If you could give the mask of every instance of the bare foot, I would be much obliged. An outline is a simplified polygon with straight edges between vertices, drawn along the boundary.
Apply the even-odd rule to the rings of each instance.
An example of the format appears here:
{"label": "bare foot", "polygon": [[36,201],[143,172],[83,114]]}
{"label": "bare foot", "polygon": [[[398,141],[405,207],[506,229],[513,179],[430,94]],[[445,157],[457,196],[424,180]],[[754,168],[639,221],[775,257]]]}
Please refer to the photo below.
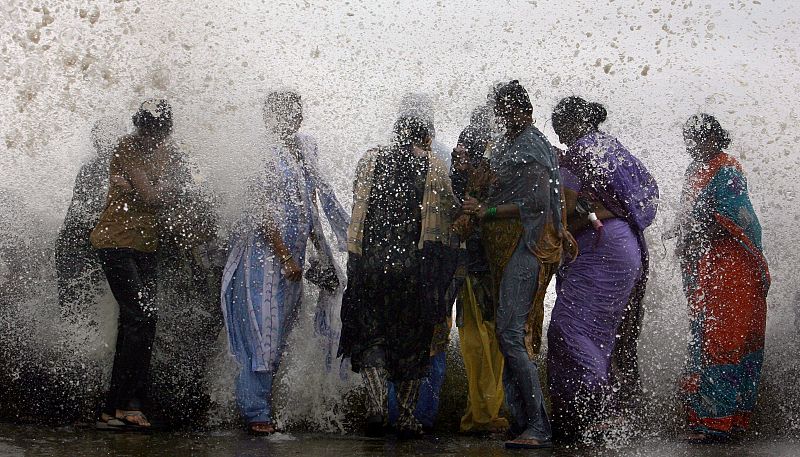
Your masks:
{"label": "bare foot", "polygon": [[256,422],[248,424],[249,431],[251,434],[260,435],[268,435],[272,434],[276,432],[276,430],[273,424],[268,422]]}
{"label": "bare foot", "polygon": [[117,409],[115,413],[116,418],[126,423],[126,424],[145,428],[150,427],[151,423],[147,419],[141,411],[133,410],[121,410]]}

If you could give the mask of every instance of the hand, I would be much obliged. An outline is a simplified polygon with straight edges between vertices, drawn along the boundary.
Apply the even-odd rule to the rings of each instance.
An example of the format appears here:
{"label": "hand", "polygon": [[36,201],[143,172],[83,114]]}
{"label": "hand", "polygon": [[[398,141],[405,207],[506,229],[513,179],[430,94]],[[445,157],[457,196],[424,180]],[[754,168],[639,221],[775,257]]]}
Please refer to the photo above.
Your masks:
{"label": "hand", "polygon": [[296,282],[302,279],[302,270],[297,263],[293,257],[283,264],[284,275],[289,281]]}
{"label": "hand", "polygon": [[473,197],[467,197],[464,201],[462,207],[463,213],[473,215],[481,219],[485,216],[485,205]]}

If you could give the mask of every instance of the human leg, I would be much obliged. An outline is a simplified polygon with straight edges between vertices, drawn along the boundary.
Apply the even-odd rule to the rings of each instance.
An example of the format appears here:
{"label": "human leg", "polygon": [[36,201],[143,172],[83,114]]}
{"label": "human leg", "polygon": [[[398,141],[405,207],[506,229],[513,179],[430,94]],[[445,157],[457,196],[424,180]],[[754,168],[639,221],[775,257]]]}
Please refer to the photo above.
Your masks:
{"label": "human leg", "polygon": [[236,380],[236,399],[242,416],[248,424],[260,422],[267,423],[272,422],[271,393],[274,373],[265,371],[254,371],[249,363],[242,366]]}
{"label": "human leg", "polygon": [[480,304],[489,305],[488,296],[488,278],[468,274],[460,298],[464,314],[464,324],[459,329],[459,340],[467,378],[468,388],[467,410],[461,421],[460,428],[461,432],[499,431],[508,428],[507,420],[498,416],[504,397],[502,383],[503,357],[499,349],[495,334],[494,321],[485,321]]}
{"label": "human leg", "polygon": [[131,249],[104,249],[99,251],[103,264],[103,268],[114,296],[119,306],[118,334],[110,387],[106,401],[105,412],[110,415],[118,415],[117,411],[139,411],[146,396],[152,347],[156,326],[156,310],[152,301],[154,290],[155,259],[152,254],[137,253]]}
{"label": "human leg", "polygon": [[398,431],[403,435],[416,436],[422,434],[422,425],[417,419],[414,414],[419,396],[421,380],[415,379],[413,380],[403,380],[397,383],[397,391],[399,414],[397,425]]}
{"label": "human leg", "polygon": [[[618,334],[622,333],[623,318],[630,309],[632,291],[641,275],[641,255],[635,234],[624,221],[612,220],[606,223],[602,236],[593,231],[585,231],[577,237],[580,253],[576,259],[562,268],[559,274],[556,300],[548,330],[548,373],[554,430],[560,440],[573,440],[588,426],[600,429],[607,427],[609,419],[618,414],[618,402],[611,389],[612,354],[618,342]],[[617,375],[631,379],[628,375],[616,371]],[[635,358],[635,346],[630,354]]]}
{"label": "human leg", "polygon": [[697,287],[688,297],[692,320],[687,374],[683,381],[688,426],[691,431],[707,436],[728,438],[732,432],[746,429],[755,403],[763,360],[764,332],[766,321],[766,299],[761,277],[751,255],[734,240],[721,240],[698,262]]}
{"label": "human leg", "polygon": [[[515,425],[525,425],[525,429],[518,438],[527,440],[549,441],[551,437],[551,426],[544,407],[544,401],[536,362],[529,357],[525,344],[525,325],[536,290],[539,266],[538,261],[521,242],[505,269],[501,284],[496,319],[498,340],[505,359],[504,376],[504,386],[508,398],[510,411],[514,417]],[[512,404],[512,400],[520,403]]]}
{"label": "human leg", "polygon": [[428,376],[422,379],[419,388],[419,397],[414,410],[414,415],[424,428],[431,429],[434,427],[436,418],[438,411],[441,391],[446,373],[446,351],[441,351],[431,358],[431,365]]}

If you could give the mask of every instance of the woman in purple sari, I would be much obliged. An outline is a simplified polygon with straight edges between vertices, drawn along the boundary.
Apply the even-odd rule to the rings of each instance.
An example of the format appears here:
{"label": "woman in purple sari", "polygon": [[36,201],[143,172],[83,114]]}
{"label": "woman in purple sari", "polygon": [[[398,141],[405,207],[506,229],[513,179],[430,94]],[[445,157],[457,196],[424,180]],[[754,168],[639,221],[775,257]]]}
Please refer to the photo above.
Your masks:
{"label": "woman in purple sari", "polygon": [[[548,374],[552,406],[554,435],[561,440],[577,439],[587,428],[598,428],[612,401],[618,405],[638,390],[638,371],[636,363],[636,347],[642,316],[641,304],[648,272],[648,253],[643,234],[655,217],[658,192],[656,182],[643,165],[616,138],[599,130],[598,126],[606,119],[606,109],[600,104],[587,102],[579,97],[569,97],[559,102],[552,115],[553,128],[568,149],[560,158],[569,227],[578,244],[579,254],[573,261],[565,263],[557,277],[557,296],[548,332]],[[610,396],[612,381],[618,385],[622,398]],[[615,368],[612,380],[612,358]]]}

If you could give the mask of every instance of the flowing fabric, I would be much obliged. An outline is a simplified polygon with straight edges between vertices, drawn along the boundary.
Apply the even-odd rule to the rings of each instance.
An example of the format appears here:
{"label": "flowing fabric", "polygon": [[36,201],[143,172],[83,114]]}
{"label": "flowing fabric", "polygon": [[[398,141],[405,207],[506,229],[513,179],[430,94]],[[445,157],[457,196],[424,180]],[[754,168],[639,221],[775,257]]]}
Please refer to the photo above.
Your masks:
{"label": "flowing fabric", "polygon": [[603,409],[611,392],[611,361],[617,338],[618,328],[624,317],[629,298],[641,272],[641,252],[635,233],[623,219],[604,220],[602,235],[593,230],[585,230],[576,236],[579,254],[575,260],[562,268],[557,279],[557,297],[548,331],[548,373],[554,428],[561,438],[572,436],[604,413]]}
{"label": "flowing fabric", "polygon": [[[620,335],[614,346],[613,361],[614,369],[612,374],[619,388],[617,401],[624,404],[635,399],[641,389],[639,376],[637,347],[644,311],[642,303],[649,274],[649,253],[643,231],[655,220],[659,195],[657,183],[640,160],[633,155],[614,137],[604,132],[596,131],[583,136],[561,156],[560,165],[577,179],[581,194],[599,202],[629,226],[638,246],[629,246],[640,253],[640,261],[632,261],[627,267],[629,274],[636,276],[632,291],[627,280],[620,283],[613,299],[609,297],[605,303],[615,308],[622,298],[627,301],[622,319],[617,329],[612,330]],[[584,262],[598,262],[600,253],[596,252],[589,256],[576,260],[574,267],[577,275]],[[574,300],[587,305],[594,300],[590,294],[582,297],[572,296]],[[614,236],[631,236],[621,225],[614,225],[617,232]],[[616,248],[626,250],[630,242],[621,242]],[[627,253],[617,250],[615,255],[628,259]],[[582,234],[585,242],[588,234]],[[565,287],[570,287],[571,282],[567,282]],[[603,277],[600,282],[609,279]]]}
{"label": "flowing fabric", "polygon": [[760,224],[748,196],[746,179],[738,162],[727,154],[721,153],[706,164],[696,162],[689,167],[683,197],[684,211],[681,227],[682,244],[685,248],[681,259],[685,292],[688,300],[691,329],[687,370],[682,385],[689,428],[695,431],[710,434],[727,435],[734,431],[747,429],[755,406],[763,359],[766,318],[766,298],[770,283],[769,269],[762,252]]}
{"label": "flowing fabric", "polygon": [[319,255],[326,262],[333,262],[323,231],[316,201],[318,197],[341,247],[345,245],[345,231],[349,218],[324,180],[317,171],[317,154],[315,142],[309,137],[298,135],[297,140],[302,157],[299,161],[286,147],[274,147],[272,152],[276,160],[248,189],[249,207],[234,229],[229,244],[229,256],[223,274],[221,298],[230,350],[242,366],[243,371],[274,374],[280,362],[280,356],[303,294],[303,281],[292,282],[286,279],[282,271],[282,265],[266,240],[263,226],[268,217],[276,224],[284,242],[301,269],[305,262],[307,242],[313,233]]}
{"label": "flowing fabric", "polygon": [[502,377],[504,361],[495,332],[494,322],[485,320],[479,303],[488,303],[490,294],[489,279],[486,274],[479,276],[471,275],[467,276],[459,298],[462,302],[465,323],[459,328],[459,340],[467,377],[468,391],[466,412],[461,419],[460,432],[475,432],[505,430],[509,425],[507,419],[499,416],[504,399]]}
{"label": "flowing fabric", "polygon": [[[495,332],[495,328],[491,278],[489,274],[489,267],[481,238],[480,227],[473,220],[468,222],[472,229],[470,234],[463,233],[458,265],[451,288],[456,298],[456,320],[458,328],[460,346],[468,386],[466,410],[460,421],[460,432],[465,433],[475,433],[505,431],[509,425],[507,419],[499,416],[504,399],[502,377],[504,361]],[[488,191],[479,181],[478,174],[481,169],[487,170],[487,175],[492,176],[485,153],[491,137],[488,128],[469,125],[459,136],[458,144],[465,148],[469,168],[464,170],[451,165],[451,178],[456,199],[463,200],[468,194],[482,201],[486,195],[479,195]]]}

